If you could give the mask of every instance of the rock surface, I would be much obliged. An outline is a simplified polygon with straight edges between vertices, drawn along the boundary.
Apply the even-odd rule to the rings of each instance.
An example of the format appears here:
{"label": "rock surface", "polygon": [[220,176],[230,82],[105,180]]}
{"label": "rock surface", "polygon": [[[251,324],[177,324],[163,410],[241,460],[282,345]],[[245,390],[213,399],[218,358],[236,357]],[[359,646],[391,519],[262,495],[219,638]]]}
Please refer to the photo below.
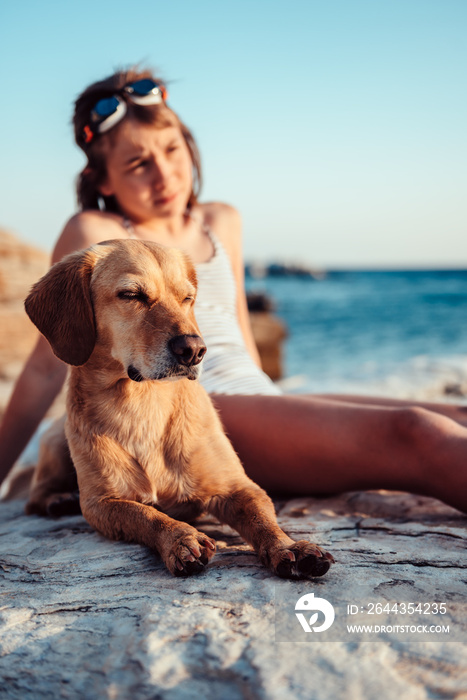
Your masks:
{"label": "rock surface", "polygon": [[[308,582],[282,581],[262,568],[253,552],[233,531],[206,517],[197,527],[218,540],[218,551],[205,573],[189,579],[173,579],[155,554],[139,545],[108,541],[93,531],[80,515],[56,520],[23,515],[23,502],[0,503],[1,646],[0,667],[0,698],[161,698],[169,700],[258,698],[291,699],[383,698],[389,700],[467,697],[467,616],[464,604],[467,580],[465,556],[467,517],[431,499],[386,492],[366,492],[325,499],[305,499],[276,502],[280,524],[293,538],[312,538],[333,552],[337,562],[325,577]],[[290,643],[276,633],[277,599],[289,600],[292,611],[298,596],[311,591],[335,605],[342,601],[446,601],[449,611],[445,617],[456,630],[457,643],[446,640],[416,642],[375,634],[369,642],[351,638],[309,645],[298,626]]]}
{"label": "rock surface", "polygon": [[13,233],[0,228],[0,302],[22,301],[28,292],[32,283],[41,277],[49,267],[49,257],[46,253],[19,240]]}
{"label": "rock surface", "polygon": [[287,336],[287,331],[282,321],[274,315],[268,312],[250,312],[250,320],[253,336],[260,356],[262,369],[272,380],[276,381],[283,377],[283,359],[282,354],[283,342]]}
{"label": "rock surface", "polygon": [[50,261],[46,253],[22,242],[13,234],[0,229],[0,412],[2,412],[10,394],[15,380],[19,373],[37,338],[37,331],[25,313],[23,303],[32,285],[47,271]]}
{"label": "rock surface", "polygon": [[247,301],[250,323],[254,340],[260,356],[262,369],[272,380],[276,381],[283,378],[283,344],[288,334],[286,326],[282,320],[274,314],[274,302],[268,295],[262,292],[249,291],[247,295]]}

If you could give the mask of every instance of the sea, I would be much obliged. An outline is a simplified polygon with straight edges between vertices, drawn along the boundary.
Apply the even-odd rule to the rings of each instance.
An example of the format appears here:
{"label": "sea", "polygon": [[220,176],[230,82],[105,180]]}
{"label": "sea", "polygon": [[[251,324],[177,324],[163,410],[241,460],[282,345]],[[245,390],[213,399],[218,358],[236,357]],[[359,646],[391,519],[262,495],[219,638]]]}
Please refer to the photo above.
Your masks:
{"label": "sea", "polygon": [[272,301],[275,313],[285,324],[288,334],[283,346],[283,389],[293,393],[347,393],[387,396],[406,399],[455,401],[467,404],[467,270],[330,270],[322,278],[268,275],[259,279],[246,275],[246,290],[264,294]]}

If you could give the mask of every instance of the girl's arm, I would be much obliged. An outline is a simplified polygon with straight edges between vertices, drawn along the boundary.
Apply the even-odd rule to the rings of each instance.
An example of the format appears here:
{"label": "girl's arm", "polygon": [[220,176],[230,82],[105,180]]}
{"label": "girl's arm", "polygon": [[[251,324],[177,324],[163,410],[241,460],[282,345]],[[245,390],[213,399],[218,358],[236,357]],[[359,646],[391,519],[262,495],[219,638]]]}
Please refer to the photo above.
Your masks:
{"label": "girl's arm", "polygon": [[241,217],[238,211],[229,205],[216,203],[206,205],[207,222],[217,234],[229,255],[236,283],[237,299],[237,316],[247,349],[256,364],[261,368],[261,360],[254,339],[250,323],[244,284],[244,266],[242,246],[242,226]]}
{"label": "girl's arm", "polygon": [[10,469],[25,447],[63,385],[66,376],[67,368],[63,362],[54,356],[47,341],[41,335],[17,382],[4,415],[0,430],[0,483],[5,479]]}

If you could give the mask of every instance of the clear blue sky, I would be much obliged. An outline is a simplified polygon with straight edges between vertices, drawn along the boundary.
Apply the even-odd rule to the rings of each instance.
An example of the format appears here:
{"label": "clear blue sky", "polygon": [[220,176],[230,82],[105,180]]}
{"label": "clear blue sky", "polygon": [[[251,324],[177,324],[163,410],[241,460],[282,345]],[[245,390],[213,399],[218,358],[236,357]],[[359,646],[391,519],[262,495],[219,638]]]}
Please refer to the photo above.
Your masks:
{"label": "clear blue sky", "polygon": [[243,214],[246,258],[298,260],[325,266],[396,265],[467,266],[467,0],[241,0],[111,1],[18,0],[0,4],[0,65],[2,92],[0,118],[0,224],[18,232],[25,239],[50,250],[63,224],[75,209],[73,182],[84,158],[73,143],[70,122],[73,98],[89,83],[105,76],[117,67],[140,62],[159,69],[169,82],[171,105],[192,129],[200,145],[205,171],[204,199],[224,200],[238,207]]}

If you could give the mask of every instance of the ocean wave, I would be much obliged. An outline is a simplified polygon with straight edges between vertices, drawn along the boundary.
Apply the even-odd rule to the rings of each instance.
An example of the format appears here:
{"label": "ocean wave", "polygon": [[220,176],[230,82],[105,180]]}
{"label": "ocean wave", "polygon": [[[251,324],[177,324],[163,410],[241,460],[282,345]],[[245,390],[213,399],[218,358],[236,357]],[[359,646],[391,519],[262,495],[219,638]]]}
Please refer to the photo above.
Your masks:
{"label": "ocean wave", "polygon": [[326,376],[312,377],[302,374],[295,374],[285,378],[278,383],[286,393],[339,393],[389,397],[409,400],[454,402],[467,404],[467,355],[455,355],[436,358],[428,355],[418,355],[404,362],[379,364],[374,362],[366,362],[349,374],[343,376],[336,372],[328,372]]}

